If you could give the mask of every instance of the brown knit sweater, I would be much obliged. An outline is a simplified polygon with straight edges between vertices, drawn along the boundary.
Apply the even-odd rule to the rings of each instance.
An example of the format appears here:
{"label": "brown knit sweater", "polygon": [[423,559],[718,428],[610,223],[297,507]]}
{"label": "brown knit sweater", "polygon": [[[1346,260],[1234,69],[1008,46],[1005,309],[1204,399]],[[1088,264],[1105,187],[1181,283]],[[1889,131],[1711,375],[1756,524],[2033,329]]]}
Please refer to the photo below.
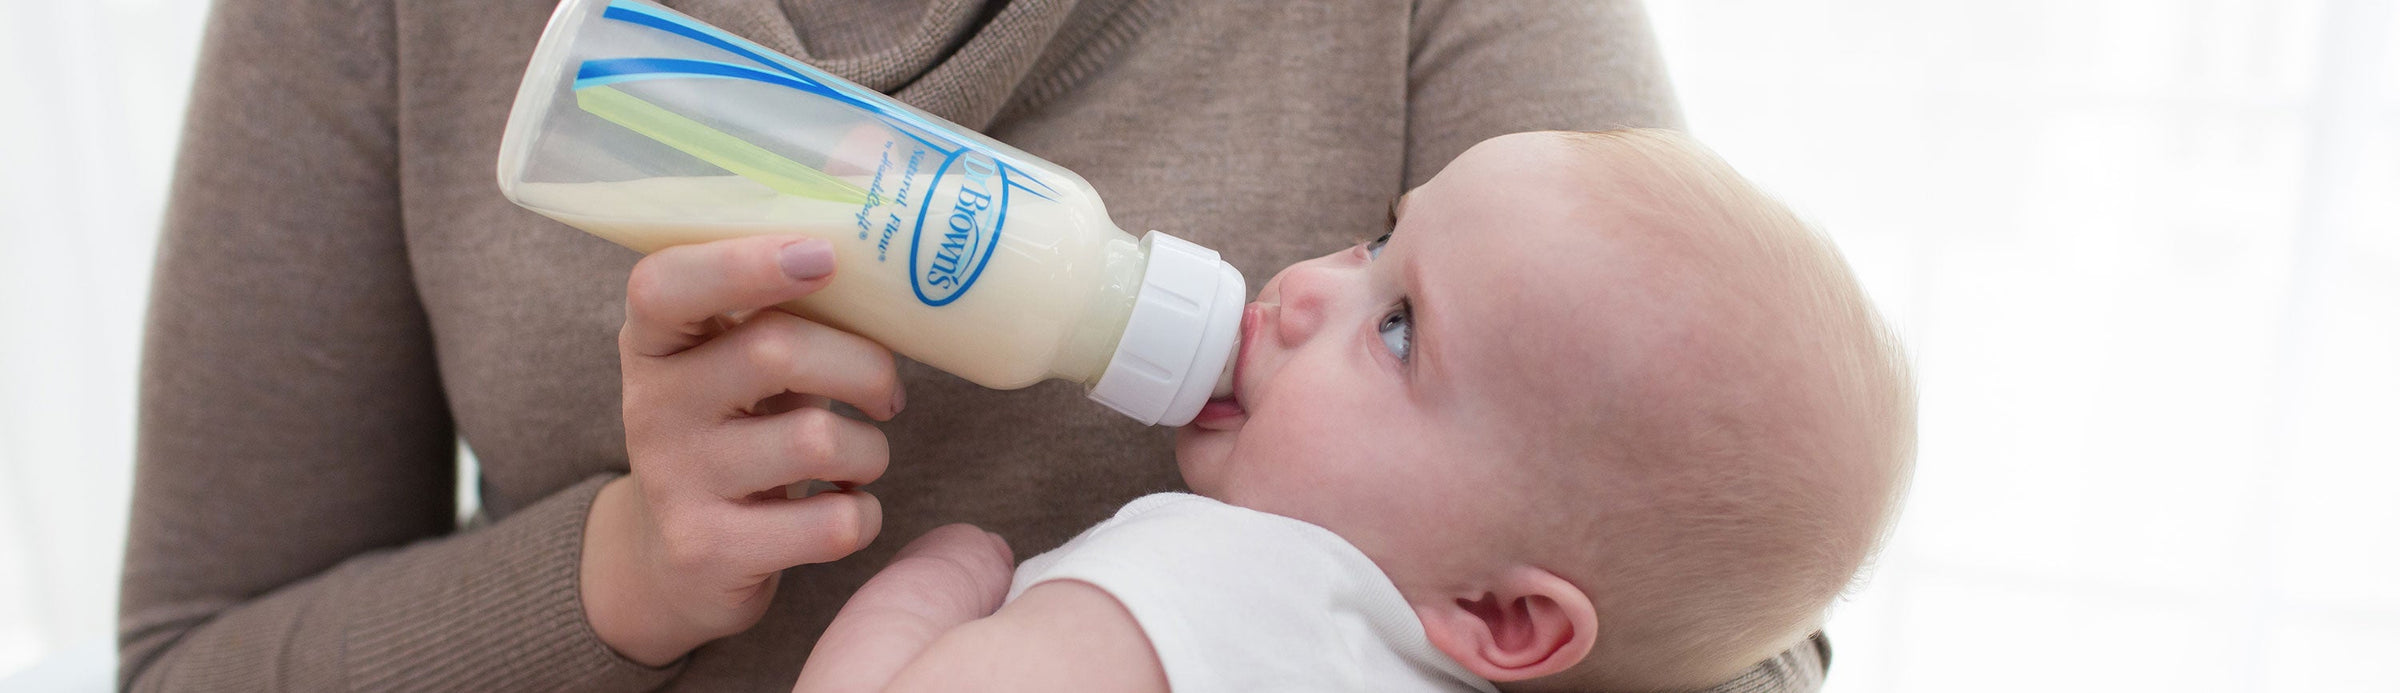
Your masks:
{"label": "brown knit sweater", "polygon": [[[1052,547],[1137,494],[1177,488],[1167,429],[1145,429],[1084,400],[1071,385],[992,393],[916,365],[903,366],[911,407],[889,426],[893,466],[873,488],[886,505],[885,541],[845,561],[790,570],[765,621],[662,671],[620,659],[595,638],[578,605],[577,566],[584,515],[599,482],[626,470],[615,346],[631,252],[512,206],[497,194],[492,166],[520,71],[552,6],[550,0],[220,0],[207,33],[157,271],[145,352],[137,484],[123,591],[121,681],[141,690],[783,690],[837,606],[905,540],[943,522],[970,521],[1004,534],[1025,556]],[[688,0],[674,7],[1082,172],[1127,230],[1163,229],[1218,249],[1257,285],[1281,266],[1381,232],[1388,201],[1479,139],[1515,130],[1676,124],[1676,113],[1638,5],[1630,0],[846,0]],[[453,457],[460,438],[480,457],[487,524],[454,526]],[[1824,656],[1807,646],[1761,669],[1743,691],[1812,688]]]}

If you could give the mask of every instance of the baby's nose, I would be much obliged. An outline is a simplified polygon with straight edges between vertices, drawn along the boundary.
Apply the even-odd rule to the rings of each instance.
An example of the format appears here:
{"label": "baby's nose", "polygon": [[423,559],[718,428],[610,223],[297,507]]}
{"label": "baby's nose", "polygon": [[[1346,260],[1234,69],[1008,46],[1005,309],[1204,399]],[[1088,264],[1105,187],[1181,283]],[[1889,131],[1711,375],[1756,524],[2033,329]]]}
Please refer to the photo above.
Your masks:
{"label": "baby's nose", "polygon": [[1288,347],[1296,346],[1305,342],[1322,327],[1334,297],[1334,278],[1331,272],[1303,265],[1286,270],[1278,279],[1280,291],[1276,294],[1277,314],[1274,324],[1279,342]]}

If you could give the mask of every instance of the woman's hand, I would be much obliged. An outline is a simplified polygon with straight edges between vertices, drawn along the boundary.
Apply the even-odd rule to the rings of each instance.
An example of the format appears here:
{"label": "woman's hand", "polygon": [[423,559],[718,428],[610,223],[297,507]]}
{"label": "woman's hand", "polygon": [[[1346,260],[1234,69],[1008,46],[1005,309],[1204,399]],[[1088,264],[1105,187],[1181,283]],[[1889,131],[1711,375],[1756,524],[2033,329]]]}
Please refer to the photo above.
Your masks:
{"label": "woman's hand", "polygon": [[[827,410],[828,399],[847,403],[879,422],[890,419],[904,404],[890,352],[877,344],[770,307],[823,288],[833,277],[832,249],[825,241],[776,236],[741,238],[661,250],[636,264],[627,287],[627,318],[620,335],[625,426],[632,474],[605,486],[593,503],[585,532],[580,581],[586,615],[603,642],[633,660],[656,667],[670,663],[703,643],[746,630],[762,616],[785,568],[840,559],[869,544],[880,530],[881,508],[873,495],[851,488],[877,479],[888,464],[888,442],[875,426]],[[803,498],[787,498],[786,488],[805,488],[812,479],[831,483],[835,489]]]}

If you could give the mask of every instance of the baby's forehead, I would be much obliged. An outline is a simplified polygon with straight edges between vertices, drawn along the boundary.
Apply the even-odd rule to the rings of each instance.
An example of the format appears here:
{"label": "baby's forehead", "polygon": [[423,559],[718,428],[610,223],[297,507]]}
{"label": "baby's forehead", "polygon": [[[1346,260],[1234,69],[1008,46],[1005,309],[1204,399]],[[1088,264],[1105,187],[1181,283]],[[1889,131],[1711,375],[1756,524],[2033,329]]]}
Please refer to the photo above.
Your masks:
{"label": "baby's forehead", "polygon": [[1739,346],[1707,321],[1729,319],[1727,288],[1742,284],[1753,259],[1721,229],[1736,212],[1711,208],[1708,196],[1679,196],[1661,188],[1687,184],[1670,168],[1560,136],[1511,142],[1482,158],[1461,157],[1467,176],[1436,180],[1462,213],[1429,219],[1422,257],[1432,290],[1450,293],[1431,329],[1455,341],[1462,388],[1530,423],[1567,416],[1694,366],[1693,362],[1726,357]]}
{"label": "baby's forehead", "polygon": [[1610,388],[1615,363],[1640,341],[1642,325],[1650,319],[1631,305],[1645,292],[1639,285],[1652,280],[1611,254],[1608,246],[1587,230],[1561,226],[1479,234],[1471,244],[1482,247],[1443,253],[1444,244],[1428,244],[1426,279],[1433,303],[1420,312],[1420,326],[1440,353],[1465,400],[1511,415],[1511,423],[1501,427],[1516,430],[1563,416],[1571,401]]}

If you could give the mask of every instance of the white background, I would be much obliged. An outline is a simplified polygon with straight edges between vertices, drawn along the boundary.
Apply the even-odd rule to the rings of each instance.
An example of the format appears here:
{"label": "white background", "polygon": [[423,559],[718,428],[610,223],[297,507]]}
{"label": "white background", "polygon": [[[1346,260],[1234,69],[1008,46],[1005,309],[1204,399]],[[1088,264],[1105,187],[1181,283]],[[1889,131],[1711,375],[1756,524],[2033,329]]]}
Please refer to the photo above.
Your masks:
{"label": "white background", "polygon": [[[1694,132],[1835,235],[1911,346],[1922,387],[1922,458],[1907,514],[1870,582],[1832,616],[1837,662],[1827,691],[2400,691],[2400,410],[2400,1],[2375,0],[1653,0],[1652,10]],[[137,348],[153,244],[204,8],[195,0],[0,0],[0,248],[0,687],[105,689],[129,476]]]}

